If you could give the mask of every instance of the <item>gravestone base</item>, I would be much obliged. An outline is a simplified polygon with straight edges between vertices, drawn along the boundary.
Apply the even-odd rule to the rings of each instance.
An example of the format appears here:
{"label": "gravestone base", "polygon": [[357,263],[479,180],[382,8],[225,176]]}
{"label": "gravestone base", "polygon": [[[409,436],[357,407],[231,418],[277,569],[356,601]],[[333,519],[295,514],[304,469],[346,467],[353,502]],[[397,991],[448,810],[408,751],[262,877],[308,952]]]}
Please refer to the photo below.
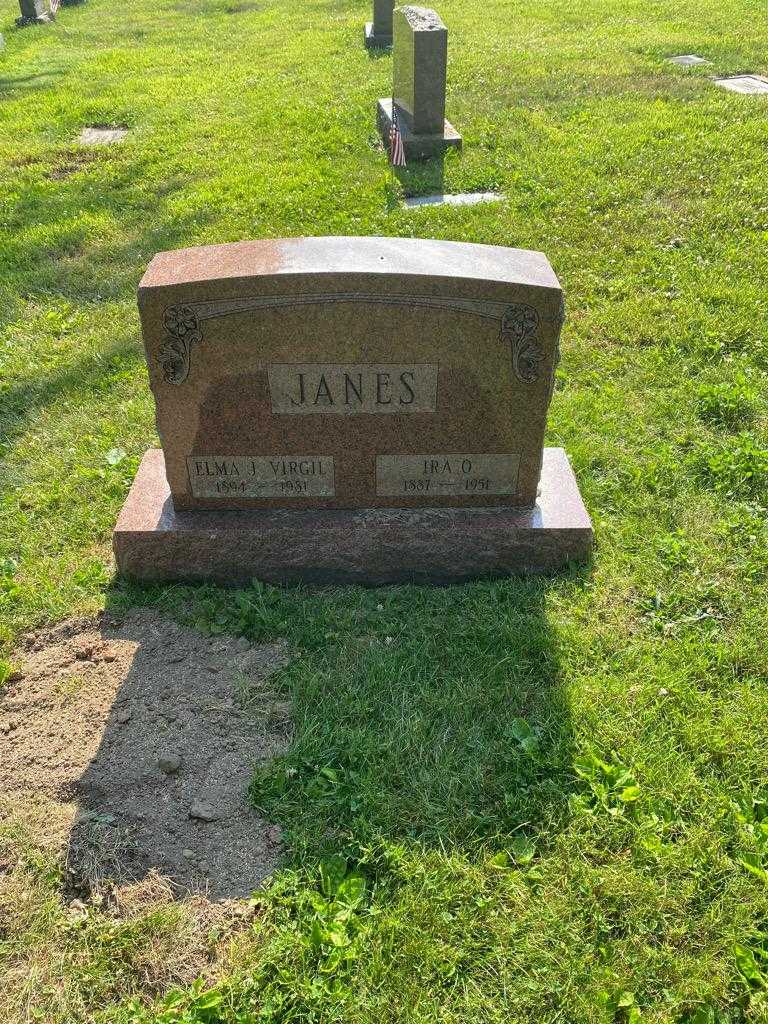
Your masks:
{"label": "gravestone base", "polygon": [[50,14],[45,12],[35,16],[21,16],[15,19],[15,23],[17,27],[21,28],[37,24],[46,24],[52,22],[55,18]]}
{"label": "gravestone base", "polygon": [[[426,135],[417,135],[412,132],[405,118],[401,116],[399,120],[400,130],[407,162],[429,159],[438,156],[447,149],[461,147],[462,137],[446,119],[442,134]],[[378,100],[377,111],[377,123],[385,148],[389,149],[389,135],[392,124],[392,98]]]}
{"label": "gravestone base", "polygon": [[365,24],[364,40],[365,46],[370,49],[380,49],[391,48],[393,44],[393,38],[392,34],[375,33],[373,21]]}
{"label": "gravestone base", "polygon": [[495,508],[425,508],[421,509],[214,511],[176,512],[172,503],[161,449],[151,450],[144,457],[112,537],[119,573],[139,581],[211,581],[226,585],[245,585],[255,578],[275,584],[295,583],[376,585],[407,582],[439,584],[510,575],[542,573],[588,557],[593,544],[592,526],[564,449],[548,448],[544,452],[539,499],[533,509]]}

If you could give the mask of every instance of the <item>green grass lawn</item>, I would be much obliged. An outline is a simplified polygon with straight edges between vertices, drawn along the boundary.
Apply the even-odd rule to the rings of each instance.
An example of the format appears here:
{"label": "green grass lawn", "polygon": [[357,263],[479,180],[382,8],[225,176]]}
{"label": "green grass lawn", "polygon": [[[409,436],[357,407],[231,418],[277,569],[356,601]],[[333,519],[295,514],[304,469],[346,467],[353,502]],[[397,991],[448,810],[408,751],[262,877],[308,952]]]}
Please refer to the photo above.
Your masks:
{"label": "green grass lawn", "polygon": [[[253,802],[285,829],[290,851],[285,868],[255,901],[255,924],[233,938],[212,931],[206,980],[169,992],[171,951],[188,942],[195,909],[183,904],[117,919],[95,905],[74,923],[61,898],[61,863],[34,824],[11,813],[0,826],[0,1009],[7,1022],[425,1022],[718,1024],[768,1021],[768,535],[765,518],[768,490],[768,99],[727,94],[707,80],[713,73],[768,72],[768,27],[763,0],[440,0],[439,9],[450,30],[448,117],[465,138],[463,154],[394,182],[374,136],[374,102],[390,91],[391,57],[368,55],[361,45],[366,3],[341,0],[93,0],[61,11],[55,25],[16,31],[14,0],[0,2],[0,378],[0,657],[26,629],[109,605],[153,604],[201,628],[290,641],[303,654],[282,673],[280,686],[294,703],[296,733],[290,752],[253,781]],[[547,442],[568,449],[596,525],[594,565],[545,580],[487,582],[455,588],[309,591],[130,588],[113,579],[109,535],[142,453],[157,442],[134,301],[137,282],[155,251],[194,244],[297,234],[391,234],[495,243],[545,251],[562,281],[569,308]],[[502,190],[503,204],[405,211],[401,192],[432,192],[442,178],[445,191]],[[123,145],[85,150],[73,140],[85,124],[129,127]],[[690,71],[664,62],[664,56],[695,51],[713,62]]]}

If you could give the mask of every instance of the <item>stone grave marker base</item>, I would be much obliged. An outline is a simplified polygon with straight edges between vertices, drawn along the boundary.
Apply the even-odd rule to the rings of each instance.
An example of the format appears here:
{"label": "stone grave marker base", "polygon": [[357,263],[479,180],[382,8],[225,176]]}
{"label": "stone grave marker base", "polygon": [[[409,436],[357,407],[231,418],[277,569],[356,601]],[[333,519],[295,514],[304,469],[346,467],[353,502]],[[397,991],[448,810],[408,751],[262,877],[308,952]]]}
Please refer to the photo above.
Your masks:
{"label": "stone grave marker base", "polygon": [[54,20],[54,16],[46,12],[40,13],[42,14],[31,16],[21,16],[15,19],[15,23],[18,28],[21,28],[37,24],[48,24]]}
{"label": "stone grave marker base", "polygon": [[[448,148],[461,148],[462,137],[446,119],[442,134],[414,134],[407,123],[407,119],[401,115],[398,119],[406,157],[406,161],[429,159],[438,156]],[[378,100],[377,111],[378,126],[385,148],[389,149],[389,135],[392,123],[392,98]]]}
{"label": "stone grave marker base", "polygon": [[44,24],[53,20],[54,16],[44,5],[44,0],[19,0],[20,16],[16,20],[16,26],[20,28],[36,24]]}
{"label": "stone grave marker base", "polygon": [[365,26],[364,39],[365,46],[370,49],[380,49],[391,48],[393,44],[393,38],[392,34],[377,33],[374,28],[374,22],[367,22]]}
{"label": "stone grave marker base", "polygon": [[375,585],[406,582],[447,583],[502,576],[545,572],[588,557],[593,543],[593,530],[564,449],[545,447],[539,497],[534,509],[524,510],[503,507],[340,510],[175,511],[168,488],[162,451],[156,448],[145,455],[114,531],[114,548],[119,573],[140,581],[211,581],[226,585],[245,585],[255,578],[272,583],[333,583]]}

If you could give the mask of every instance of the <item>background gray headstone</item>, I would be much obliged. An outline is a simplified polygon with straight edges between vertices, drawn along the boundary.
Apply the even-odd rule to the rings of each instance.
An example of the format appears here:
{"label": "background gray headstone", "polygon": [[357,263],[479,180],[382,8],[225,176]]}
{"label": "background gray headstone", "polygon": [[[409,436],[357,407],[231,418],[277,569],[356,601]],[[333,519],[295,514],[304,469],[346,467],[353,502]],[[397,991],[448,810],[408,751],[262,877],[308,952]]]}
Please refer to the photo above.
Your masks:
{"label": "background gray headstone", "polygon": [[445,115],[447,59],[447,29],[436,12],[430,9],[409,5],[395,9],[393,19],[394,52],[393,57],[393,97],[397,105],[406,115],[413,134],[443,134]]}
{"label": "background gray headstone", "polygon": [[373,34],[378,39],[392,38],[393,30],[393,20],[394,0],[374,0],[373,13]]}
{"label": "background gray headstone", "polygon": [[18,23],[25,24],[43,20],[48,20],[48,14],[44,5],[44,0],[19,0],[21,15]]}

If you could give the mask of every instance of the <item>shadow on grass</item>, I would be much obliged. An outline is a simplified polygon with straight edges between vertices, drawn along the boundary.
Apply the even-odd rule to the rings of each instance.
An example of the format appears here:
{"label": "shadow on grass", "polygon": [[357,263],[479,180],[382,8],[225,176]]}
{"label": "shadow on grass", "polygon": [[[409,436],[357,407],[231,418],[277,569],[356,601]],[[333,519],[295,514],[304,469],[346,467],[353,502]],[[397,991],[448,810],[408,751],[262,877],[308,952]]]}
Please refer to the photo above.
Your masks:
{"label": "shadow on grass", "polygon": [[[118,154],[92,153],[75,146],[47,154],[52,167],[36,160],[38,176],[18,184],[14,206],[8,221],[12,270],[3,282],[0,327],[14,323],[19,334],[34,337],[35,323],[18,318],[37,314],[38,298],[47,306],[55,297],[73,305],[99,307],[105,300],[134,299],[136,286],[154,253],[188,244],[212,215],[194,211],[182,216],[166,208],[165,200],[172,202],[181,183],[173,173],[157,183],[150,198],[134,188],[142,176],[143,158],[132,160]],[[133,311],[133,327],[124,328],[117,339],[101,350],[43,370],[36,366],[7,377],[2,388],[2,417],[0,443],[5,444],[25,431],[38,413],[62,399],[89,402],[99,392],[106,398],[116,376],[143,361],[138,313]],[[101,237],[92,225],[119,221],[118,237]],[[47,180],[42,188],[39,175],[57,179],[57,201],[50,202]],[[105,183],[103,162],[113,162],[109,182]]]}
{"label": "shadow on grass", "polygon": [[558,828],[565,821],[571,784],[572,740],[568,703],[561,686],[558,636],[547,617],[547,596],[554,586],[560,591],[582,587],[589,569],[575,568],[554,579],[532,578],[482,582],[445,588],[407,586],[365,590],[350,588],[321,592],[260,586],[230,593],[211,587],[143,588],[117,583],[110,599],[115,608],[142,603],[159,606],[198,628],[244,634],[256,642],[283,636],[300,655],[278,677],[277,688],[293,703],[294,737],[289,751],[259,769],[250,791],[257,811],[286,829],[295,863],[312,863],[331,852],[354,857],[379,842],[416,841],[427,848],[473,850],[508,846],[515,838]]}
{"label": "shadow on grass", "polygon": [[[11,280],[17,294],[25,298],[42,293],[59,295],[73,302],[97,302],[134,296],[136,287],[150,260],[158,252],[193,244],[197,233],[213,215],[196,211],[180,216],[168,213],[164,199],[184,185],[172,176],[155,185],[155,196],[149,201],[143,196],[138,202],[132,194],[131,177],[141,173],[142,161],[120,168],[119,180],[107,184],[97,175],[91,176],[90,170],[99,168],[99,161],[84,164],[82,172],[64,176],[59,185],[61,193],[58,203],[49,203],[42,197],[37,182],[21,189],[10,228],[23,232],[28,225],[35,224],[36,235],[44,241],[20,239],[18,269]],[[119,239],[96,234],[92,225],[98,222],[118,225]],[[60,155],[50,173],[54,177],[61,171]]]}
{"label": "shadow on grass", "polygon": [[366,47],[366,56],[372,61],[376,61],[387,58],[392,57],[392,45],[386,46],[376,46]]}
{"label": "shadow on grass", "polygon": [[85,402],[92,400],[93,395],[100,390],[107,393],[110,386],[110,377],[114,374],[124,372],[127,365],[134,365],[143,358],[136,335],[126,334],[98,355],[92,354],[58,366],[46,373],[37,372],[33,377],[25,377],[8,384],[3,390],[3,419],[0,440],[6,446],[16,437],[24,434],[29,425],[41,411],[54,404],[62,397],[76,401],[80,394]]}
{"label": "shadow on grass", "polygon": [[394,184],[395,178],[400,185],[405,198],[419,196],[443,194],[444,190],[445,170],[445,153],[431,159],[423,161],[412,161],[404,168],[392,168],[393,176],[392,187],[388,189],[388,209],[392,210],[400,204],[400,195]]}
{"label": "shadow on grass", "polygon": [[[13,181],[13,201],[5,226],[12,241],[8,252],[11,270],[3,283],[6,293],[17,302],[39,295],[59,295],[74,303],[100,303],[110,299],[132,297],[146,266],[157,252],[194,244],[214,216],[213,211],[190,208],[179,213],[178,198],[195,176],[185,169],[163,169],[159,175],[156,155],[132,149],[129,143],[98,147],[79,144],[74,137],[69,143],[35,154]],[[13,303],[0,314],[0,323],[12,320],[16,312]],[[122,120],[116,115],[110,122],[105,117],[88,119],[113,126]]]}
{"label": "shadow on grass", "polygon": [[60,69],[49,69],[43,72],[12,77],[0,76],[0,100],[14,98],[21,92],[36,91],[47,88],[53,85],[53,79],[65,73]]}

